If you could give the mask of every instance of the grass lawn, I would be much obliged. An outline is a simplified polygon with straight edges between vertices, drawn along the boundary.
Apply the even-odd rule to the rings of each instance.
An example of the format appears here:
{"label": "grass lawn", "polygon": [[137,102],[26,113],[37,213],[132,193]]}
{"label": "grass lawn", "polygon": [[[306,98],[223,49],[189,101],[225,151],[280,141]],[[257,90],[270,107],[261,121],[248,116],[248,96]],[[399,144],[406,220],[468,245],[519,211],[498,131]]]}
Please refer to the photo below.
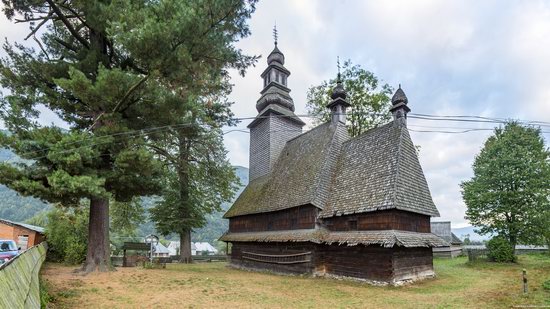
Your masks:
{"label": "grass lawn", "polygon": [[[401,287],[376,287],[361,283],[328,279],[294,276],[284,276],[243,271],[227,268],[225,263],[206,263],[187,265],[173,264],[164,269],[120,268],[115,272],[81,276],[72,272],[74,268],[57,264],[46,264],[42,271],[42,277],[53,299],[50,308],[508,308],[518,305],[550,306],[550,292],[542,288],[543,281],[550,280],[550,258],[546,255],[519,255],[519,264],[497,264],[482,262],[468,265],[466,257],[452,259],[434,259],[436,278]],[[529,281],[529,294],[523,297],[521,275],[523,268],[527,269]]]}

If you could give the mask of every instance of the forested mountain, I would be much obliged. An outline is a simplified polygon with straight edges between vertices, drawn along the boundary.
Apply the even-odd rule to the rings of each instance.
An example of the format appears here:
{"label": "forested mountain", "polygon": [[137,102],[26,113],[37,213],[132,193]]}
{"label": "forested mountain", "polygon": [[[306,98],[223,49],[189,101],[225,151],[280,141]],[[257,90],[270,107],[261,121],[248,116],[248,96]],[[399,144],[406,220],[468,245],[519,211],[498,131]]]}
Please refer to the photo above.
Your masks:
{"label": "forested mountain", "polygon": [[[228,220],[223,219],[223,215],[233,203],[224,203],[222,206],[222,211],[207,215],[208,224],[204,227],[193,231],[192,236],[192,242],[208,242],[213,244],[228,228]],[[241,186],[235,194],[233,199],[236,199],[244,189],[248,183],[248,168],[240,166],[235,166],[236,174],[240,180]],[[138,227],[138,235],[142,236],[147,235],[152,233],[156,234],[153,222],[149,220]],[[143,205],[146,210],[152,207],[154,203],[154,198],[143,198]],[[177,235],[171,235],[166,238],[171,239],[177,240]]]}
{"label": "forested mountain", "polygon": [[[192,241],[206,241],[212,243],[220,237],[223,233],[227,231],[228,227],[229,220],[222,218],[224,213],[228,210],[232,203],[226,203],[222,205],[222,211],[220,212],[211,214],[207,216],[208,222],[206,226],[202,228],[195,231],[192,235]],[[248,183],[248,168],[236,166],[236,173],[240,180],[241,186],[234,196],[234,201],[244,189]]]}
{"label": "forested mountain", "polygon": [[[35,198],[21,196],[16,192],[0,184],[0,218],[21,222],[31,218],[40,212],[50,210],[51,206]],[[206,226],[195,231],[192,235],[192,241],[204,241],[214,243],[228,228],[228,220],[223,219],[223,214],[231,205],[231,203],[227,203],[222,206],[222,211],[208,215],[207,218],[208,222]],[[241,186],[234,198],[236,199],[248,183],[248,168],[236,166],[236,173],[240,180]],[[145,223],[139,226],[137,234],[141,237],[152,233],[156,233],[153,223],[148,218]],[[6,161],[15,162],[21,160],[7,149],[0,149],[0,162]],[[154,198],[142,198],[145,210],[147,210],[153,206],[154,202]]]}
{"label": "forested mountain", "polygon": [[[0,218],[16,221],[24,221],[32,217],[38,212],[47,210],[51,207],[49,205],[37,199],[30,197],[23,197],[16,192],[0,184]],[[0,149],[0,162],[8,161],[15,162],[19,161],[20,159],[7,149]]]}

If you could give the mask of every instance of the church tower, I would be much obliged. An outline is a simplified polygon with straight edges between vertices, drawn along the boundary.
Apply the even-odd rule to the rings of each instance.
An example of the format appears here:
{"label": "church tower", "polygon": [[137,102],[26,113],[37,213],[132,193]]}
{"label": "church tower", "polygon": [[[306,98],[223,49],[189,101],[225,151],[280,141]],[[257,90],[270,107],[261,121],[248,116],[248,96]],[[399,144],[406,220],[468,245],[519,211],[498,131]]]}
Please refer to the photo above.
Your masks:
{"label": "church tower", "polygon": [[284,66],[284,54],[277,48],[277,30],[274,28],[275,47],[268,57],[267,62],[268,66],[261,75],[263,79],[263,88],[261,95],[256,104],[258,115],[248,126],[250,130],[249,173],[249,177],[250,181],[270,173],[273,166],[287,141],[302,133],[302,128],[305,124],[301,119],[294,114],[295,108],[287,84],[290,73]]}

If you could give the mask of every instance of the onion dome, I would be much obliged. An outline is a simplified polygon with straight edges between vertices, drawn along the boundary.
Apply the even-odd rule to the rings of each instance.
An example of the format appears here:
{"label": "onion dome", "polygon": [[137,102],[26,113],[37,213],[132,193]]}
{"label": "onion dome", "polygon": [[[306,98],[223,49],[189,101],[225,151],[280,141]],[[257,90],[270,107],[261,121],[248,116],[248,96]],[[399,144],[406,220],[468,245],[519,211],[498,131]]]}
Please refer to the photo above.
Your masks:
{"label": "onion dome", "polygon": [[399,103],[407,104],[408,102],[408,100],[403,90],[402,89],[400,83],[398,89],[393,96],[391,100],[393,106],[400,104]]}
{"label": "onion dome", "polygon": [[284,54],[280,51],[276,45],[275,46],[275,47],[271,53],[269,55],[267,59],[267,61],[269,65],[274,63],[275,62],[280,63],[278,64],[284,65]]}
{"label": "onion dome", "polygon": [[343,86],[341,81],[340,74],[338,74],[337,83],[336,87],[333,90],[331,96],[332,99],[343,98],[341,99],[346,99],[347,95],[347,94]]}

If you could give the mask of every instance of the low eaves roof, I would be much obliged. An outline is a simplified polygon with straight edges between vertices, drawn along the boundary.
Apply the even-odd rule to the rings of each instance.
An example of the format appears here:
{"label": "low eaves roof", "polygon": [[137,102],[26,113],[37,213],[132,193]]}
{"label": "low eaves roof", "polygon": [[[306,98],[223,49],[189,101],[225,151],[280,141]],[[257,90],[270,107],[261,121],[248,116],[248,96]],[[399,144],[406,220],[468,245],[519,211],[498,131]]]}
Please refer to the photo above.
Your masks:
{"label": "low eaves roof", "polygon": [[448,246],[449,244],[439,237],[431,233],[422,233],[406,231],[392,230],[334,232],[323,229],[305,229],[303,230],[292,230],[261,232],[233,233],[226,233],[220,239],[221,241],[234,242],[309,242],[321,244],[334,244],[351,246],[360,245],[377,245],[389,248],[396,246],[399,247],[435,247]]}

